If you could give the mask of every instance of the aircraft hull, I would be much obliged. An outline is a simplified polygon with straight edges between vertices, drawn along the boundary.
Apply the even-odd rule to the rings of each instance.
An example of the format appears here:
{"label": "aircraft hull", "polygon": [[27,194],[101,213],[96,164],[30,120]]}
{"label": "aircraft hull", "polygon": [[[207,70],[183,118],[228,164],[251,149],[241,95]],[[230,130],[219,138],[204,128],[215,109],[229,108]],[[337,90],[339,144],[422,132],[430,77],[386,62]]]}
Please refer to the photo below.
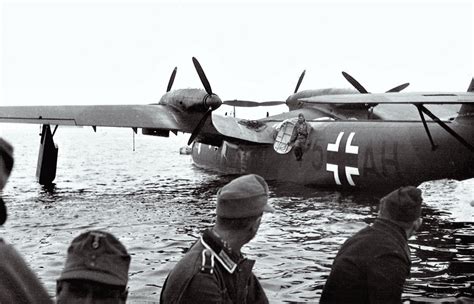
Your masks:
{"label": "aircraft hull", "polygon": [[[272,145],[234,144],[225,141],[220,147],[197,143],[193,144],[192,155],[194,163],[199,167],[213,170],[225,174],[239,174],[256,173],[269,180],[289,182],[324,187],[332,187],[374,189],[394,188],[403,185],[417,185],[424,181],[446,178],[463,179],[474,177],[474,154],[435,123],[428,123],[433,138],[437,148],[433,150],[425,130],[421,122],[388,122],[339,121],[335,122],[311,122],[312,130],[302,161],[296,161],[292,151],[283,155],[275,152]],[[472,144],[474,133],[471,128],[461,127],[458,123],[454,122],[449,125]]]}

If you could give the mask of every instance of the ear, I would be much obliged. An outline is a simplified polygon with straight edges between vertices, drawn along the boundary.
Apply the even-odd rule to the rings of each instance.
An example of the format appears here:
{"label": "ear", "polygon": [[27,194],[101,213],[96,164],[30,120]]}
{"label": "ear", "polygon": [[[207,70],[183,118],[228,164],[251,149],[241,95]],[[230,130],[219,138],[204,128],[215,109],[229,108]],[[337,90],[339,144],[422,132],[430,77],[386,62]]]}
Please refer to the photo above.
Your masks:
{"label": "ear", "polygon": [[413,230],[415,231],[419,231],[417,230],[421,227],[422,223],[422,219],[421,217],[419,218],[414,222],[414,226]]}
{"label": "ear", "polygon": [[251,227],[251,230],[256,234],[258,230],[261,223],[262,216],[261,216],[256,219]]}
{"label": "ear", "polygon": [[385,205],[383,201],[380,201],[377,207],[378,207],[378,217],[382,217],[384,213],[384,211]]}

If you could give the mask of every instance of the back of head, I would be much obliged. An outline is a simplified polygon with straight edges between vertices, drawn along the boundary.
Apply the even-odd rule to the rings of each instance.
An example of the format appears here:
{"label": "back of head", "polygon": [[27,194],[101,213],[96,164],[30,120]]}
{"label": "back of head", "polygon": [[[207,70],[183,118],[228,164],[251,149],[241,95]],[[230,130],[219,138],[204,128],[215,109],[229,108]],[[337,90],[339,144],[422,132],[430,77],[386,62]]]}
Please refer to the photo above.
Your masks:
{"label": "back of head", "polygon": [[406,187],[402,187],[388,194],[380,200],[380,216],[382,217],[396,222],[409,224],[417,220],[421,216],[422,194],[420,189],[412,186],[408,186]]}
{"label": "back of head", "polygon": [[231,219],[238,219],[249,218],[259,216],[264,212],[272,212],[273,208],[267,204],[269,191],[268,186],[264,179],[260,176],[255,174],[250,174],[242,176],[231,181],[220,189],[217,194],[217,203],[216,214],[218,218]]}
{"label": "back of head", "polygon": [[[131,258],[123,244],[111,234],[103,231],[89,231],[80,235],[73,240],[68,250],[65,266],[58,280],[58,285],[64,282],[80,282],[79,286],[88,286],[115,287],[125,290],[128,280],[128,272]],[[60,290],[58,287],[58,295]]]}
{"label": "back of head", "polygon": [[[13,147],[7,142],[2,138],[0,138],[0,191],[2,191],[9,177],[13,167],[14,162],[13,155]],[[3,225],[6,220],[7,216],[7,210],[2,198],[0,196],[0,225]]]}

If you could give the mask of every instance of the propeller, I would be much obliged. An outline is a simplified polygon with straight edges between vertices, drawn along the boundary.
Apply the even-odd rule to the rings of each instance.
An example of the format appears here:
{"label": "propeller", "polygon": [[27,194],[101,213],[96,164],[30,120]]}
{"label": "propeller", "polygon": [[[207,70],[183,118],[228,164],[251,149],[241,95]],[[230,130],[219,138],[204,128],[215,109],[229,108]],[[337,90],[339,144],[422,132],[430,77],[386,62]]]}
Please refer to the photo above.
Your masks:
{"label": "propeller", "polygon": [[[362,94],[370,94],[357,80],[347,73],[343,71],[342,73],[345,79],[353,86]],[[409,83],[404,83],[389,90],[385,93],[390,93],[399,92],[409,86]],[[368,116],[370,118],[373,112],[373,108],[379,104],[376,103],[369,103],[371,104],[360,105],[365,107],[369,112]]]}
{"label": "propeller", "polygon": [[[253,101],[241,100],[233,99],[235,100],[229,100],[223,101],[223,104],[231,106],[246,107],[252,107],[269,106],[273,106],[277,105],[286,104],[286,102],[282,101],[273,101],[257,102]],[[297,83],[296,87],[294,91],[294,94],[296,94],[302,82],[305,75],[306,70],[304,70],[300,76]]]}
{"label": "propeller", "polygon": [[253,101],[241,100],[233,99],[235,100],[229,100],[223,101],[223,104],[231,106],[246,107],[250,107],[269,106],[273,106],[282,104],[286,103],[282,101],[275,101],[257,102]]}
{"label": "propeller", "polygon": [[204,115],[194,129],[188,141],[188,145],[190,145],[196,138],[199,134],[205,123],[211,114],[212,113],[212,109],[210,108]]}
{"label": "propeller", "polygon": [[294,92],[294,94],[296,94],[300,86],[305,75],[306,70],[304,70],[300,76],[295,89]]}
{"label": "propeller", "polygon": [[405,83],[403,84],[398,86],[391,89],[387,91],[386,92],[386,93],[399,92],[403,90],[404,89],[409,86],[409,83]]}
{"label": "propeller", "polygon": [[174,82],[175,77],[177,72],[177,67],[175,67],[170,77],[170,79],[168,83],[167,90],[166,92],[169,92],[171,89]]}
{"label": "propeller", "polygon": [[[347,73],[343,71],[342,73],[345,79],[352,85],[362,94],[370,94],[361,84],[350,75]],[[405,83],[391,89],[385,92],[388,93],[399,92],[409,86],[409,83]]]}
{"label": "propeller", "polygon": [[191,57],[195,68],[204,87],[207,94],[204,99],[204,104],[208,109],[198,123],[192,132],[190,137],[188,141],[188,146],[194,141],[201,131],[206,122],[211,115],[213,110],[217,109],[223,103],[217,95],[213,93],[209,82],[198,60],[194,57]]}
{"label": "propeller", "polygon": [[343,71],[342,73],[345,79],[353,86],[362,94],[366,94],[369,93],[361,84],[350,75],[347,73]]}
{"label": "propeller", "polygon": [[211,87],[209,82],[198,60],[194,57],[192,57],[192,60],[196,70],[202,83],[204,87],[206,92],[210,95],[213,95]]}

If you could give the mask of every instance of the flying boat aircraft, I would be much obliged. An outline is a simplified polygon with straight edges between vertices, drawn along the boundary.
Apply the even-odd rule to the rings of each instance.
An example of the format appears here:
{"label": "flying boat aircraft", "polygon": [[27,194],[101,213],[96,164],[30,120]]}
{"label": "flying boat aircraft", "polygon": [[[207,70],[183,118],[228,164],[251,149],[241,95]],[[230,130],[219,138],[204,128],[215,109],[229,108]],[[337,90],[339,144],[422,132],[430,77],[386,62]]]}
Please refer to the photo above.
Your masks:
{"label": "flying boat aircraft", "polygon": [[[227,174],[239,174],[256,173],[269,180],[292,182],[312,186],[354,189],[380,189],[393,188],[403,185],[416,185],[424,181],[446,178],[463,179],[474,177],[474,78],[466,92],[454,92],[400,93],[408,83],[393,88],[384,93],[369,93],[360,83],[344,71],[343,75],[356,89],[326,89],[298,91],[305,74],[301,74],[293,94],[284,101],[259,102],[242,100],[222,100],[214,92],[198,60],[193,57],[193,63],[205,89],[171,89],[178,69],[172,71],[166,92],[157,104],[139,105],[52,106],[22,106],[0,107],[0,122],[13,123],[30,123],[42,125],[40,153],[38,158],[37,177],[41,184],[49,184],[55,179],[58,150],[53,138],[59,125],[102,127],[117,127],[132,128],[135,134],[140,127],[145,135],[169,137],[169,133],[183,132],[191,134],[188,144],[192,144],[192,158],[196,166]],[[290,108],[288,112],[255,120],[248,120],[212,113],[223,104],[241,107],[271,106],[285,104]],[[296,118],[302,112],[311,129],[301,162],[295,159],[290,141]]]}

